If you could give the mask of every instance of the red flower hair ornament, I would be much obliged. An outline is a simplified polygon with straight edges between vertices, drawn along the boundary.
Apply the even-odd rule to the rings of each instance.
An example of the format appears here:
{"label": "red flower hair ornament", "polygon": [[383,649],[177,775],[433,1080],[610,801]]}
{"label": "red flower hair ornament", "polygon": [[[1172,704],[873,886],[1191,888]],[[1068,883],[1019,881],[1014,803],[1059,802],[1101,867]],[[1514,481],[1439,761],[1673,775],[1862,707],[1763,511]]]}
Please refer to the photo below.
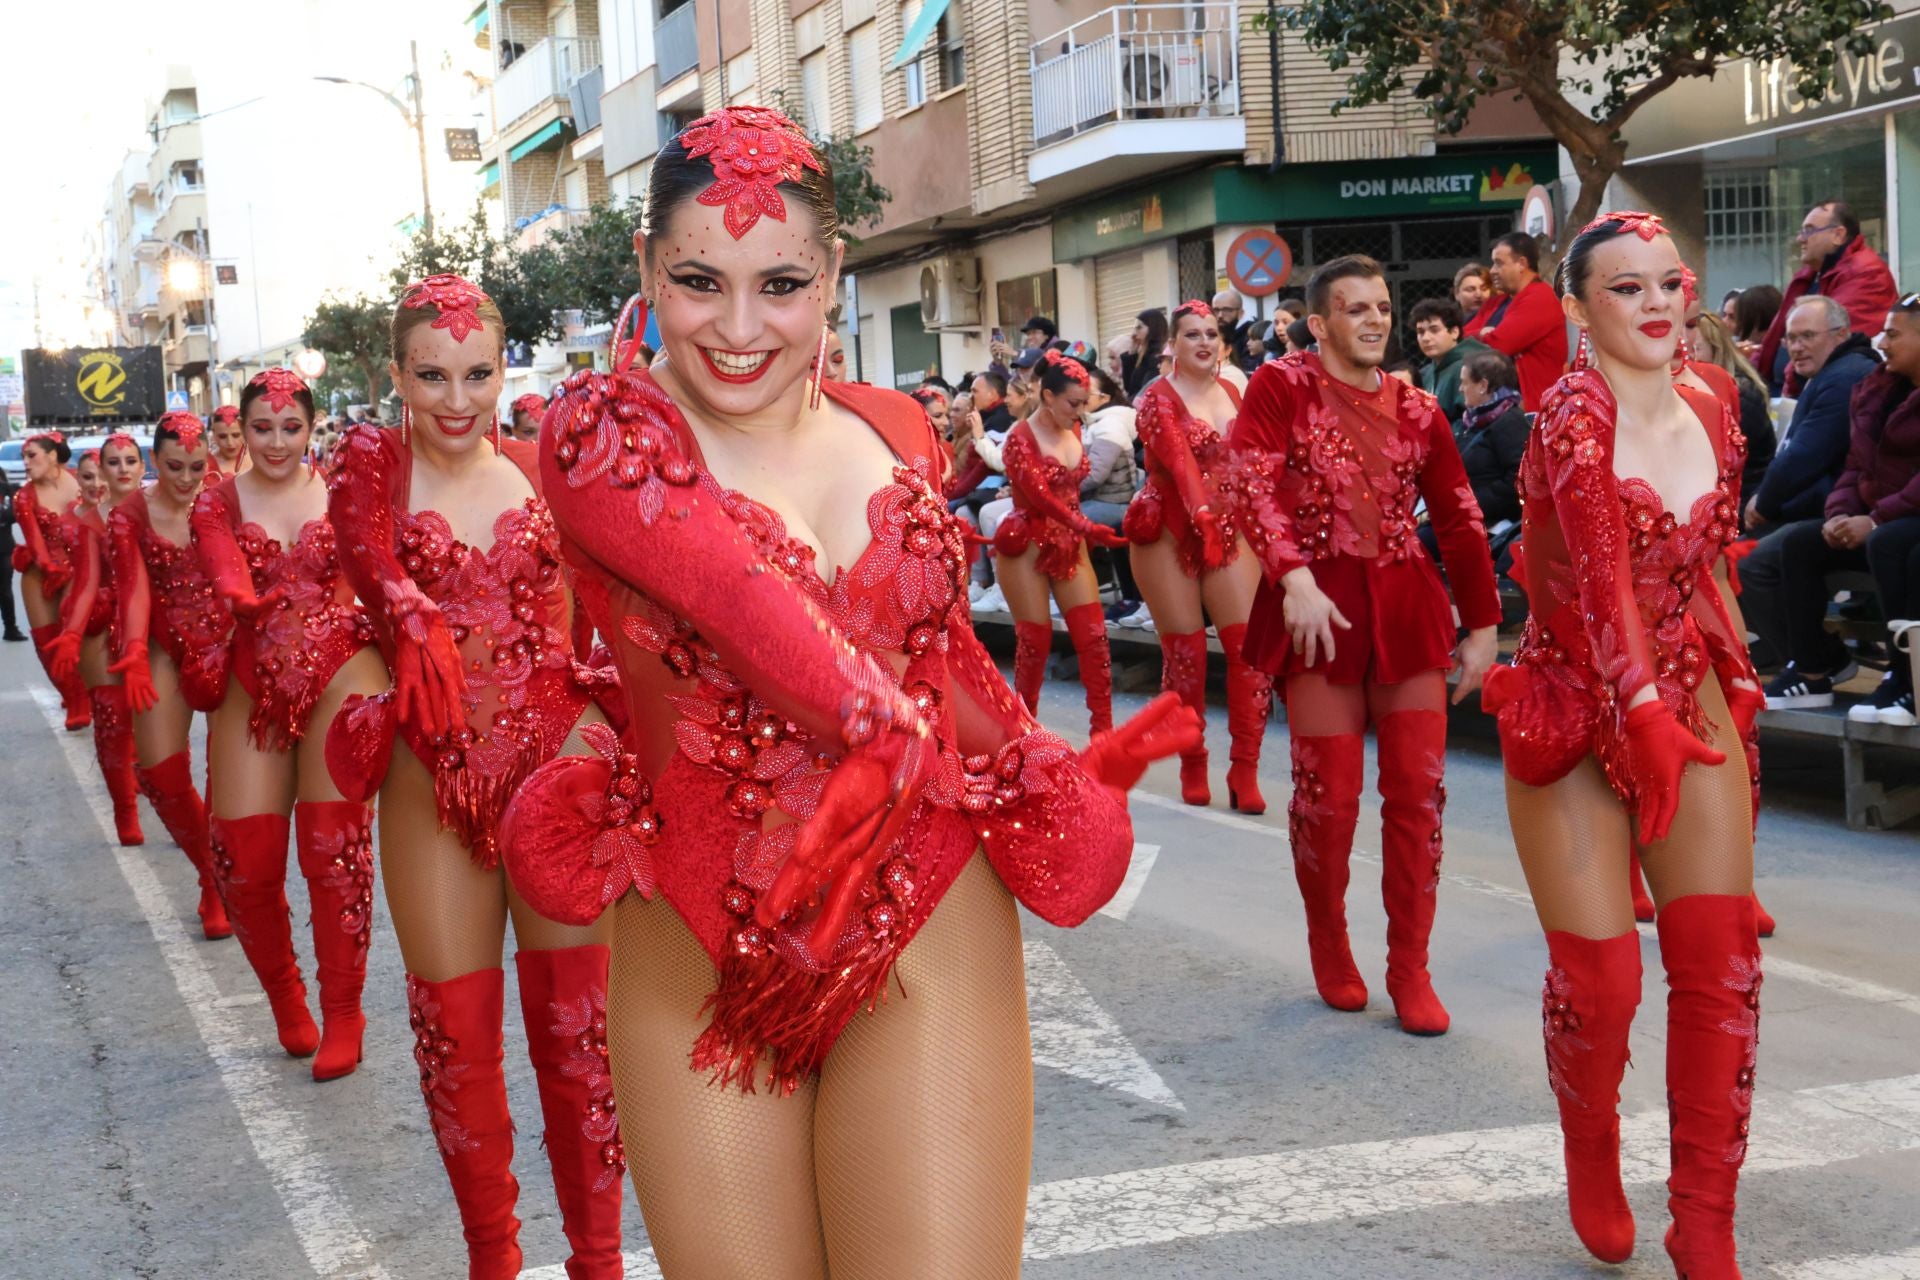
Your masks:
{"label": "red flower hair ornament", "polygon": [[[189,452],[196,448],[201,442],[205,428],[198,416],[184,411],[171,411],[162,415],[155,427],[156,436],[164,428],[174,432],[182,449]],[[216,414],[216,419],[230,408],[237,419],[237,408],[224,406]]]}
{"label": "red flower hair ornament", "polygon": [[282,411],[296,404],[298,395],[309,390],[306,382],[297,373],[285,368],[271,368],[261,372],[250,381],[249,386],[262,388],[264,398],[269,408],[276,412]]}
{"label": "red flower hair ornament", "polygon": [[212,421],[223,423],[238,422],[240,415],[237,405],[224,405],[214,411]]}
{"label": "red flower hair ornament", "polygon": [[56,445],[66,443],[66,438],[63,432],[55,429],[43,432],[37,433],[29,437],[27,442],[32,443],[44,441]]}
{"label": "red flower hair ornament", "polygon": [[516,415],[524,412],[538,416],[544,414],[548,403],[546,398],[536,393],[527,393],[515,399],[511,404],[511,412]]}
{"label": "red flower hair ornament", "polygon": [[1195,299],[1184,302],[1174,310],[1173,316],[1177,319],[1184,316],[1191,315],[1209,319],[1215,318],[1215,313],[1209,304],[1203,300]]}
{"label": "red flower hair ornament", "polygon": [[1042,358],[1043,363],[1062,372],[1068,379],[1084,387],[1090,386],[1090,377],[1086,369],[1080,362],[1053,349],[1048,349]]}
{"label": "red flower hair ornament", "polygon": [[406,286],[400,305],[408,309],[434,308],[437,314],[430,327],[447,329],[457,342],[463,342],[468,335],[484,326],[478,308],[489,297],[477,286],[456,274],[437,274]]}
{"label": "red flower hair ornament", "polygon": [[1617,211],[1600,215],[1583,228],[1581,234],[1594,230],[1608,224],[1616,224],[1616,234],[1632,233],[1639,235],[1642,240],[1650,242],[1658,236],[1668,234],[1663,221],[1658,215],[1637,211]]}
{"label": "red flower hair ornament", "polygon": [[697,199],[707,206],[725,206],[725,227],[736,240],[744,237],[763,214],[777,221],[786,222],[786,207],[776,188],[783,182],[799,182],[805,169],[825,173],[811,142],[796,123],[775,109],[752,106],[734,106],[721,109],[692,123],[678,137],[690,158],[709,157],[717,178]]}
{"label": "red flower hair ornament", "polygon": [[103,449],[107,447],[131,447],[137,451],[139,447],[138,443],[132,435],[126,432],[115,432],[106,436],[103,442]]}

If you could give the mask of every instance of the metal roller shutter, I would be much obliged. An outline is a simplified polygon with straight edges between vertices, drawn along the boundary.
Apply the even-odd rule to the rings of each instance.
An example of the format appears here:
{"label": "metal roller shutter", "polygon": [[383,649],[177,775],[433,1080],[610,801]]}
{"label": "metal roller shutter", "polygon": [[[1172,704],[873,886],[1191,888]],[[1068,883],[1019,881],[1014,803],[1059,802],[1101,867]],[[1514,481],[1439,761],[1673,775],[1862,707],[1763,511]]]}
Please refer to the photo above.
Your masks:
{"label": "metal roller shutter", "polygon": [[1137,250],[1102,257],[1095,260],[1096,313],[1100,332],[1094,336],[1094,345],[1099,349],[1115,337],[1132,334],[1138,313],[1146,308],[1143,255]]}

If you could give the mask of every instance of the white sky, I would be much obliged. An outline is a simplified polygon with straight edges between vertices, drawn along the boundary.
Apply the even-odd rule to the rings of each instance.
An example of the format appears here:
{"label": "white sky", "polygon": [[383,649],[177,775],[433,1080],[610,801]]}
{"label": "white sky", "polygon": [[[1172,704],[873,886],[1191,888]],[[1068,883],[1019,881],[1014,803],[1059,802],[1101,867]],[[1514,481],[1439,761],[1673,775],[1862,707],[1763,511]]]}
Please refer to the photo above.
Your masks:
{"label": "white sky", "polygon": [[[365,90],[317,84],[312,75],[328,74],[366,81],[397,92],[406,73],[409,38],[420,37],[423,70],[430,85],[449,44],[459,50],[472,0],[173,0],[161,6],[129,0],[72,0],[64,4],[9,4],[5,26],[10,56],[0,80],[0,127],[5,133],[0,199],[0,355],[33,345],[35,282],[48,341],[78,338],[79,305],[87,295],[87,248],[126,150],[146,148],[146,105],[162,93],[169,63],[193,67],[203,115],[261,95],[261,103],[237,108],[275,139],[275,178],[284,183],[287,155],[297,156],[314,200],[372,205],[361,220],[386,225],[417,207],[418,178],[411,137],[393,108]],[[443,218],[470,209],[471,193],[440,180],[433,195]],[[454,118],[456,104],[428,102],[430,151],[440,151],[438,125],[480,122]],[[235,158],[208,156],[209,183],[235,180]],[[279,198],[307,198],[309,193],[279,190]]]}

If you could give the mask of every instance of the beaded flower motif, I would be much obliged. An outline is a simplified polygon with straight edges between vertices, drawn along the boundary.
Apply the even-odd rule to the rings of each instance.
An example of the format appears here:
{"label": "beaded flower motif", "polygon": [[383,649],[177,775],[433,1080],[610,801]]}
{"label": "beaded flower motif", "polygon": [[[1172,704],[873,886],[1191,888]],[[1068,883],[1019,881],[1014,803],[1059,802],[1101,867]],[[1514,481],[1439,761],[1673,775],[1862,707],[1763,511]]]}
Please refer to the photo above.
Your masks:
{"label": "beaded flower motif", "polygon": [[437,314],[430,327],[447,329],[457,342],[463,342],[468,335],[484,326],[478,310],[480,304],[488,300],[487,295],[477,286],[456,274],[445,273],[433,275],[408,285],[399,304],[406,309],[434,308]]}
{"label": "beaded flower motif", "polygon": [[270,409],[276,412],[282,411],[294,405],[299,394],[308,390],[307,384],[297,373],[285,368],[270,368],[255,376],[249,385],[263,389],[265,399]]}
{"label": "beaded flower motif", "polygon": [[198,416],[186,411],[170,411],[162,416],[156,425],[156,433],[162,429],[170,429],[175,433],[182,449],[190,452],[199,445],[205,428]]}
{"label": "beaded flower motif", "polygon": [[781,223],[787,219],[785,205],[777,190],[780,183],[800,181],[803,169],[824,172],[811,144],[795,122],[775,109],[736,105],[705,116],[684,130],[679,138],[690,158],[710,157],[717,179],[697,198],[700,204],[725,207],[725,227],[735,239],[743,238],[763,214]]}

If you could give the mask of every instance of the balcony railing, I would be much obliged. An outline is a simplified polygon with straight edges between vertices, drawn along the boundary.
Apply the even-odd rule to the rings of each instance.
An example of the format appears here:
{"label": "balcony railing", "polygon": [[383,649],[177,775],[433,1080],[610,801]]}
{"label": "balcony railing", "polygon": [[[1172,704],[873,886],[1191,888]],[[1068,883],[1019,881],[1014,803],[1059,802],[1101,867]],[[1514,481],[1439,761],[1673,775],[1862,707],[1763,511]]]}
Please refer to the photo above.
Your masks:
{"label": "balcony railing", "polygon": [[504,129],[554,99],[565,99],[571,86],[579,79],[601,64],[600,42],[593,38],[554,38],[542,39],[513,60],[499,75],[494,85],[497,127]]}
{"label": "balcony railing", "polygon": [[1037,147],[1057,143],[1104,124],[1130,120],[1239,116],[1241,109],[1236,69],[1238,44],[1234,5],[1217,1],[1192,5],[1150,4],[1112,7],[1030,46],[1034,142]]}
{"label": "balcony railing", "polygon": [[692,0],[688,1],[659,20],[655,30],[655,53],[660,85],[664,86],[697,67],[699,58],[695,5]]}

